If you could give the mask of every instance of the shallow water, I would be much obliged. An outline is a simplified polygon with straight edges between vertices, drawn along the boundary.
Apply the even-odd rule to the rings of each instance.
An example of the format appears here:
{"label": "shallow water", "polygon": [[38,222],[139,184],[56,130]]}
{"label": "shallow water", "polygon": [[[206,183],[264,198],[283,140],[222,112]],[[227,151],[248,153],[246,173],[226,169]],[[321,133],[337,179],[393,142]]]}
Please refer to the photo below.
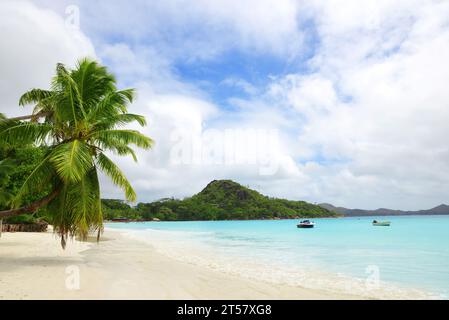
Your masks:
{"label": "shallow water", "polygon": [[314,229],[296,229],[297,220],[173,222],[119,223],[106,224],[108,228],[125,230],[128,236],[144,241],[152,245],[160,252],[176,259],[204,266],[221,271],[275,283],[287,284],[354,294],[375,298],[438,298],[447,299],[449,295],[449,216],[402,216],[398,217],[382,217],[377,220],[388,220],[392,222],[391,227],[374,227],[370,224],[374,217],[327,219],[315,219],[316,225]]}

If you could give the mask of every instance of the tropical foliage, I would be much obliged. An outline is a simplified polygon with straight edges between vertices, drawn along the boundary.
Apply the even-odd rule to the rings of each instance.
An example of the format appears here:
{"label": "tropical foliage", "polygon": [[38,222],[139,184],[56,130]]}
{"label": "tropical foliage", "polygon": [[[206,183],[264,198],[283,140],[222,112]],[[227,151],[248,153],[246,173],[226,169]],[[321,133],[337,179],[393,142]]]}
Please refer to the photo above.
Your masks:
{"label": "tropical foliage", "polygon": [[[0,183],[0,190],[2,190],[10,195],[10,200],[13,200],[13,195],[17,193],[27,178],[38,164],[41,162],[45,153],[45,147],[35,147],[31,145],[23,145],[17,146],[7,145],[3,143],[0,143],[0,162],[4,165],[0,165],[0,176],[2,177]],[[24,202],[32,202],[44,196],[45,196],[45,190],[44,192],[34,193],[30,193],[25,197]],[[5,204],[0,205],[0,211],[10,207]]]}
{"label": "tropical foliage", "polygon": [[[89,59],[82,59],[73,70],[68,70],[63,64],[58,64],[50,90],[34,89],[27,92],[21,97],[19,104],[23,106],[30,104],[35,105],[32,116],[1,121],[0,129],[0,139],[11,145],[31,143],[45,148],[41,161],[37,164],[16,193],[12,201],[13,209],[0,212],[0,218],[32,212],[43,206],[47,206],[50,221],[61,238],[61,245],[65,247],[67,237],[78,235],[84,240],[90,231],[97,230],[99,237],[103,224],[103,218],[100,194],[99,171],[110,177],[114,184],[123,189],[127,200],[136,201],[136,193],[122,171],[108,156],[107,152],[122,156],[128,155],[138,160],[132,146],[149,149],[154,141],[137,131],[122,128],[135,121],[143,127],[146,123],[144,116],[128,113],[128,105],[134,98],[134,89],[117,90],[115,77],[108,72],[106,68]],[[31,204],[26,201],[28,195],[46,191],[46,196]],[[31,121],[20,121],[27,118]]]}
{"label": "tropical foliage", "polygon": [[178,220],[225,220],[236,219],[240,220],[257,219],[281,219],[303,217],[327,217],[336,216],[334,213],[319,206],[302,201],[293,201],[282,199],[270,198],[230,180],[220,180],[210,182],[203,191],[191,197],[181,200],[169,198],[160,200],[150,203],[140,203],[134,208],[122,202],[117,210],[113,211],[107,208],[107,216],[111,218],[124,217],[148,220],[155,218],[171,221]]}
{"label": "tropical foliage", "polygon": [[7,159],[2,159],[4,160],[0,160],[0,206],[4,206],[9,204],[8,203],[12,200],[12,195],[5,186],[9,179],[9,175],[8,174],[9,170],[11,170],[13,166],[11,162]]}
{"label": "tropical foliage", "polygon": [[[13,146],[0,141],[0,211],[9,208],[10,204],[14,197],[14,195],[19,189],[27,177],[42,158],[43,153],[42,149],[27,145]],[[39,220],[36,216],[28,215],[21,215],[8,218],[4,221],[0,218],[0,225],[5,222],[8,223],[18,223],[22,224],[35,223]],[[44,195],[45,194],[30,194],[26,200],[30,202],[35,200]],[[42,215],[42,212],[37,213]]]}
{"label": "tropical foliage", "polygon": [[135,209],[123,201],[115,199],[102,199],[102,208],[103,214],[105,219],[109,220],[117,218],[125,217],[129,219],[136,219],[136,220],[141,218]]}

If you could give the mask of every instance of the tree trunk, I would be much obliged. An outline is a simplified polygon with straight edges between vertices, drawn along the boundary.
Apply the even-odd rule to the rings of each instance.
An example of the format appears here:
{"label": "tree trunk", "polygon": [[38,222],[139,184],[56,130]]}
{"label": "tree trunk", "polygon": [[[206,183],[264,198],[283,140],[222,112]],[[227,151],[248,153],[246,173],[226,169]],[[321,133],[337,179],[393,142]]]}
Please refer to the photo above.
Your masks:
{"label": "tree trunk", "polygon": [[10,121],[15,121],[30,120],[35,121],[40,118],[43,117],[48,116],[52,113],[50,112],[42,112],[32,115],[21,116],[17,117],[10,118],[6,119]]}
{"label": "tree trunk", "polygon": [[43,222],[35,222],[37,223],[19,224],[3,224],[4,233],[5,232],[13,232],[11,233],[20,232],[43,232],[47,231],[48,225],[47,223]]}
{"label": "tree trunk", "polygon": [[0,239],[2,235],[3,223],[3,219],[0,219]]}
{"label": "tree trunk", "polygon": [[60,192],[60,191],[61,190],[57,189],[51,193],[47,196],[27,206],[21,208],[2,211],[0,211],[0,219],[2,219],[10,217],[17,216],[28,213],[32,213],[36,211],[40,208],[46,205],[52,201]]}

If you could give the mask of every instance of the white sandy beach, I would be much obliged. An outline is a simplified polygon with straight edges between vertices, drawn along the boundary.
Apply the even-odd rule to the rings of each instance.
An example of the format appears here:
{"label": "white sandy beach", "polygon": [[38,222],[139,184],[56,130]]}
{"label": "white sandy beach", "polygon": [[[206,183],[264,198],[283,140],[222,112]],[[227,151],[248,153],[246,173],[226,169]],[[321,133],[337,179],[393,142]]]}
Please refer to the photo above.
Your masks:
{"label": "white sandy beach", "polygon": [[[0,299],[355,299],[359,297],[331,293],[297,287],[277,285],[245,279],[174,260],[157,253],[150,245],[123,237],[120,233],[113,231],[106,231],[100,243],[84,243],[73,241],[68,242],[66,250],[62,249],[57,238],[51,233],[4,233],[0,241]],[[79,272],[79,289],[76,280]]]}

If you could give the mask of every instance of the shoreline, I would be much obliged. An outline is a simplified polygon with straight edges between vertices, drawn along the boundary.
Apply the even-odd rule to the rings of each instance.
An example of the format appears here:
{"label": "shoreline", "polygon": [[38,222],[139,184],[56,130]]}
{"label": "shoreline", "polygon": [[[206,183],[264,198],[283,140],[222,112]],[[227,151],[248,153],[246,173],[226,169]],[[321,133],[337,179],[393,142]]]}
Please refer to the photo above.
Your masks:
{"label": "shoreline", "polygon": [[165,223],[178,222],[214,222],[237,221],[268,221],[291,220],[296,220],[307,219],[311,220],[328,219],[354,218],[367,218],[380,217],[384,218],[395,217],[422,217],[445,216],[449,216],[449,214],[398,214],[396,215],[344,215],[332,216],[310,217],[284,218],[270,219],[237,219],[215,220],[135,220],[121,221],[105,220],[104,222],[105,224],[126,223],[147,223],[152,222],[157,223],[161,222]]}
{"label": "shoreline", "polygon": [[[127,238],[120,232],[107,229],[99,243],[87,243],[74,240],[68,242],[66,250],[62,250],[57,237],[50,232],[44,233],[4,233],[0,241],[0,299],[154,299],[204,300],[209,299],[252,299],[257,300],[268,299],[306,300],[311,299],[366,299],[359,296],[329,292],[322,290],[308,289],[297,286],[280,285],[249,279],[212,270],[207,268],[176,260],[157,252],[154,247],[140,241]],[[79,290],[76,285],[79,274]]]}
{"label": "shoreline", "polygon": [[338,299],[398,300],[439,299],[438,295],[411,287],[399,286],[390,282],[379,281],[377,284],[369,282],[367,278],[359,278],[334,272],[321,268],[297,268],[290,266],[274,264],[267,260],[247,259],[235,252],[224,253],[221,247],[209,247],[202,241],[194,240],[178,231],[151,229],[140,230],[123,228],[117,229],[111,227],[113,231],[118,231],[125,237],[153,246],[156,252],[179,263],[186,263],[207,270],[254,281],[281,287],[299,288],[316,292],[320,292]]}
{"label": "shoreline", "polygon": [[330,219],[345,218],[345,216],[323,216],[319,217],[305,217],[283,218],[260,219],[236,219],[214,220],[135,220],[131,219],[126,221],[122,221],[106,220],[103,222],[106,224],[111,223],[109,224],[120,223],[145,223],[152,222],[157,223],[162,222],[166,223],[171,222],[213,222],[236,221],[271,221],[290,220],[313,219],[313,220],[318,219]]}

